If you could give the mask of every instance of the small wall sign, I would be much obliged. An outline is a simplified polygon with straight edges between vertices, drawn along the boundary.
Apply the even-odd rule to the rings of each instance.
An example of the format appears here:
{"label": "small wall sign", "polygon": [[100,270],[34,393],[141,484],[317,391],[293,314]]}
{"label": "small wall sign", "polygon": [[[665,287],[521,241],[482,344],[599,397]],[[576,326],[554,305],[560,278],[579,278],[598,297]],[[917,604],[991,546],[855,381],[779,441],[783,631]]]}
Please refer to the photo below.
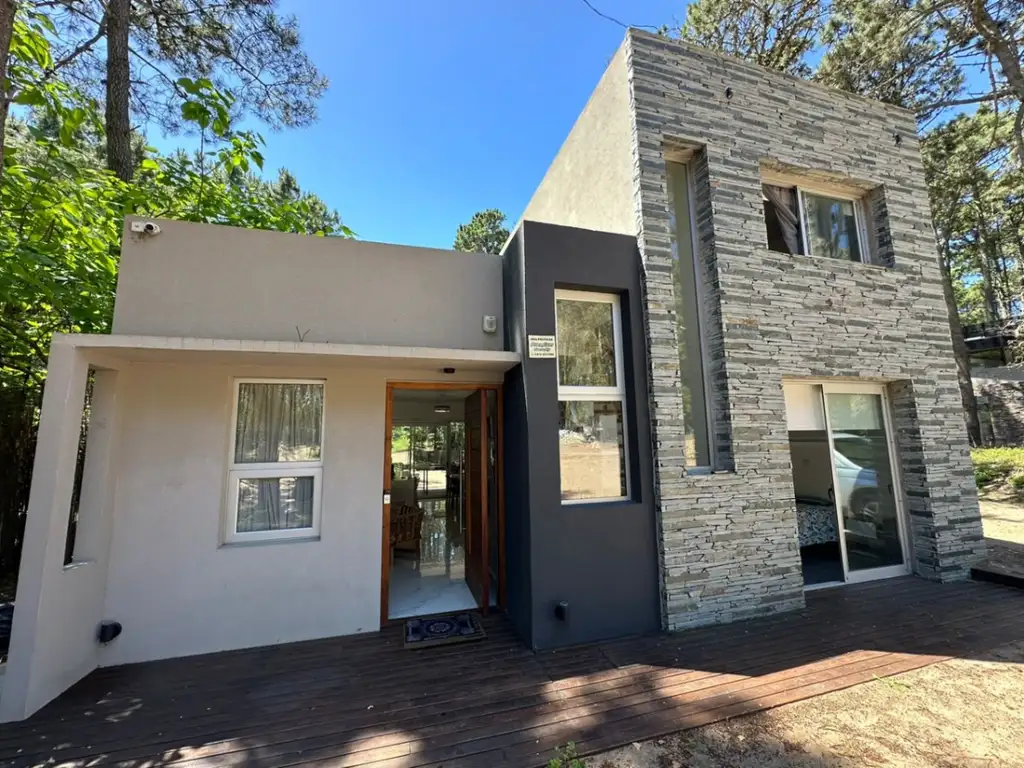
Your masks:
{"label": "small wall sign", "polygon": [[528,353],[530,358],[557,358],[555,335],[528,335]]}

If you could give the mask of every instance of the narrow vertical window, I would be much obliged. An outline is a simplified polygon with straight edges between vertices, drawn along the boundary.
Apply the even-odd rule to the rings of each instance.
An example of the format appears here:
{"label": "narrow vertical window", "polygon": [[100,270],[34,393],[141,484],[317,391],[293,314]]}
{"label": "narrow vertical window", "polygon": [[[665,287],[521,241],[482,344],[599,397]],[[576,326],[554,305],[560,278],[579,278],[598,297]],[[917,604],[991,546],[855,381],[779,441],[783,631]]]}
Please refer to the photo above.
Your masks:
{"label": "narrow vertical window", "polygon": [[235,412],[231,463],[229,473],[229,511],[225,535],[226,542],[303,537],[319,534],[319,523],[324,401],[324,385],[322,381],[268,380],[238,380],[235,387]]}
{"label": "narrow vertical window", "polygon": [[555,295],[559,414],[559,455],[562,501],[573,502],[617,500],[628,496],[628,482],[625,431],[625,402],[620,309],[618,295],[558,290]]}
{"label": "narrow vertical window", "polygon": [[672,269],[678,349],[683,405],[683,420],[685,432],[685,450],[687,465],[694,467],[710,467],[712,463],[704,361],[702,345],[701,296],[698,267],[694,244],[689,169],[687,165],[667,162],[671,198],[672,254]]}

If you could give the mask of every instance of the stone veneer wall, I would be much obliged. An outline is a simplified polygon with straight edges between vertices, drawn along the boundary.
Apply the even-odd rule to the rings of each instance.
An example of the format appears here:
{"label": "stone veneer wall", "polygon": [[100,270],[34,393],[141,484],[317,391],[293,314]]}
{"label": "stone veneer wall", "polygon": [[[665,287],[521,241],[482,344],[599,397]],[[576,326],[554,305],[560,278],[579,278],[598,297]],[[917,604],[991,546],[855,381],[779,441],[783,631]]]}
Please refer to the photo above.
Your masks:
{"label": "stone veneer wall", "polygon": [[1002,446],[1024,446],[1024,380],[1018,377],[995,379],[978,377],[974,379],[974,385],[979,404],[979,414],[984,440],[987,445]]}
{"label": "stone veneer wall", "polygon": [[[827,89],[633,29],[626,42],[634,123],[634,194],[646,281],[657,492],[659,499],[664,623],[670,629],[732,620],[801,607],[803,595],[783,388],[783,377],[848,377],[889,382],[916,574],[943,580],[965,578],[984,547],[914,120],[908,112]],[[719,474],[686,474],[675,331],[665,150],[694,150],[696,225],[706,296],[704,308]],[[874,264],[857,264],[767,251],[760,184],[762,162],[785,169],[808,169],[818,179],[840,179],[864,188],[874,219]]]}

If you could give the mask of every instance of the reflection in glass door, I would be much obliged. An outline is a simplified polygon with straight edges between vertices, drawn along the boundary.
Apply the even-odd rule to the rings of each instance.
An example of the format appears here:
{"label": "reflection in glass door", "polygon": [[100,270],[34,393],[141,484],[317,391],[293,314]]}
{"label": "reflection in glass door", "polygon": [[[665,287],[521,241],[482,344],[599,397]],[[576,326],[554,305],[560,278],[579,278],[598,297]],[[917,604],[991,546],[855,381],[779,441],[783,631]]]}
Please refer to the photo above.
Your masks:
{"label": "reflection in glass door", "polygon": [[884,395],[875,386],[825,385],[824,392],[828,430],[832,451],[835,503],[839,513],[848,582],[907,572],[897,495],[898,489],[894,476]]}

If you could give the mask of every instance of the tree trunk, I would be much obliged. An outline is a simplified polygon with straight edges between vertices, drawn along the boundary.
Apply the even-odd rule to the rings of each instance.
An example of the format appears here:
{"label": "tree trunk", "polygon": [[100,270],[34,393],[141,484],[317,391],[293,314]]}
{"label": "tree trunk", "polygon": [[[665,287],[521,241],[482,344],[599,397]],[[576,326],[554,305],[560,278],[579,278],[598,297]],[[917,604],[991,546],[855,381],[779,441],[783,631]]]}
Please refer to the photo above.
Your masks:
{"label": "tree trunk", "polygon": [[986,6],[986,0],[968,0],[967,6],[972,21],[991,53],[997,60],[1008,87],[1014,94],[1019,103],[1018,110],[1013,129],[1019,163],[1024,169],[1024,68],[1021,63],[1021,53],[1018,47],[1018,42],[1006,31],[1013,28],[1008,21],[1004,24],[994,19],[990,14]]}
{"label": "tree trunk", "polygon": [[130,181],[133,174],[133,156],[131,146],[129,36],[131,4],[130,0],[110,0],[107,11],[107,42],[105,123],[107,148],[107,167],[124,181]]}
{"label": "tree trunk", "polygon": [[989,255],[983,246],[979,254],[979,265],[982,278],[982,288],[984,307],[984,315],[987,324],[994,324],[1000,319],[999,304],[996,294]]}
{"label": "tree trunk", "polygon": [[956,362],[959,387],[970,444],[974,446],[980,446],[982,442],[977,402],[973,388],[969,353],[965,342],[953,291],[950,272],[944,258],[940,257],[943,281],[943,289],[951,335],[954,355]]}
{"label": "tree trunk", "polygon": [[[0,0],[0,84],[5,81],[16,10],[15,0]],[[5,147],[6,125],[10,104],[8,91],[0,85],[0,181],[2,178]]]}

